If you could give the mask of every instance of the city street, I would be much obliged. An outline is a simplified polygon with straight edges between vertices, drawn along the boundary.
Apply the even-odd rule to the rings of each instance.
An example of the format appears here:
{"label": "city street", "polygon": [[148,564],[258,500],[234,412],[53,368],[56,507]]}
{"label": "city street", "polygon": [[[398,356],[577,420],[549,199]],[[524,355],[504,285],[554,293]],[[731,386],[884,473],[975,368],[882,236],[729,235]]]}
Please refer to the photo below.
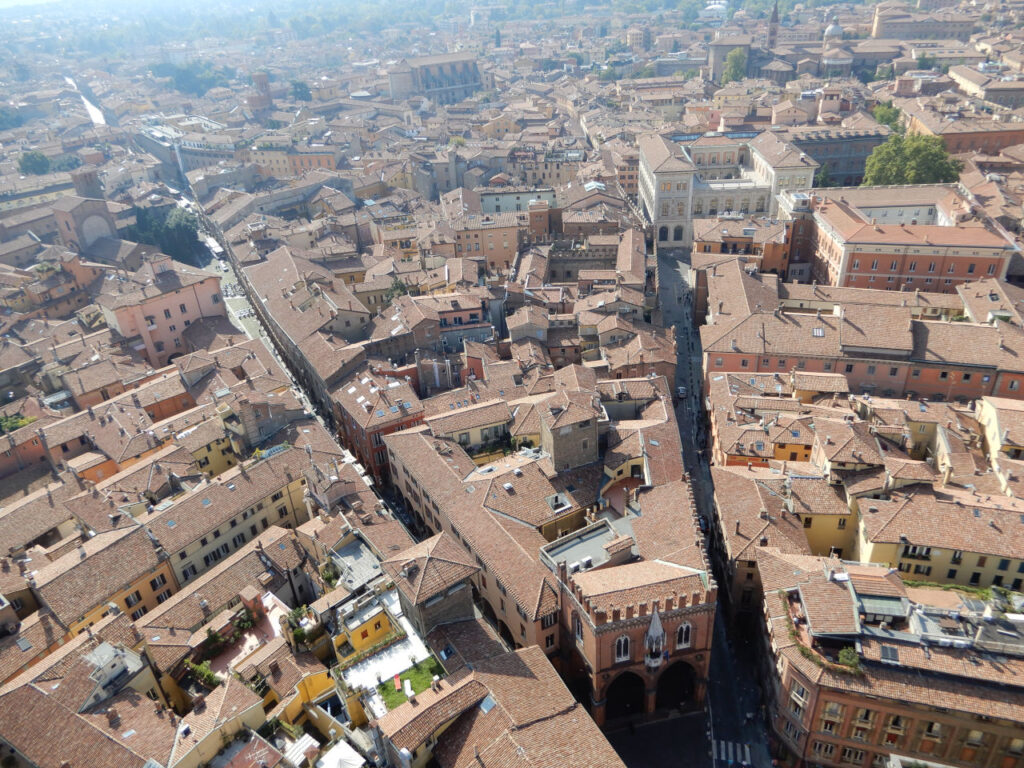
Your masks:
{"label": "city street", "polygon": [[702,713],[694,712],[681,716],[676,716],[606,733],[606,737],[629,768],[713,768],[706,731],[706,721]]}
{"label": "city street", "polygon": [[[716,616],[715,634],[709,675],[707,707],[713,740],[714,768],[724,768],[746,761],[757,768],[771,765],[765,729],[761,719],[755,668],[749,646],[735,647],[738,638],[728,637],[725,617],[720,610]],[[685,466],[690,474],[693,494],[698,512],[709,528],[714,525],[713,488],[703,440],[702,374],[699,335],[693,322],[688,280],[689,266],[686,260],[659,256],[660,300],[665,325],[675,325],[678,355],[675,387],[687,386],[687,397],[679,399],[676,411],[682,439]]]}

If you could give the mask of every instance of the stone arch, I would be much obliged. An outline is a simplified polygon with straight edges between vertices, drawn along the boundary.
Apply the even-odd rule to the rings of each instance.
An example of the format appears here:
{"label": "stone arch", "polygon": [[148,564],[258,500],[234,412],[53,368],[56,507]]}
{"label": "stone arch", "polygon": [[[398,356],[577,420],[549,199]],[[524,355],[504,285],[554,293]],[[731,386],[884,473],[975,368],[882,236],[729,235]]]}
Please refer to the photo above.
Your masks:
{"label": "stone arch", "polygon": [[499,623],[495,612],[488,600],[484,599],[481,602],[480,608],[483,616],[495,626]]}
{"label": "stone arch", "polygon": [[498,619],[497,626],[499,634],[502,638],[510,647],[515,648],[519,646],[511,630],[503,620]]}
{"label": "stone arch", "polygon": [[664,669],[659,676],[657,681],[655,705],[656,709],[671,709],[680,707],[692,701],[696,687],[696,673],[691,665],[683,661],[677,661]]}
{"label": "stone arch", "polygon": [[659,229],[659,241],[663,242],[668,240],[668,226],[661,226]]}
{"label": "stone arch", "polygon": [[673,234],[673,241],[681,241],[683,238],[683,228],[680,224],[674,227]]}
{"label": "stone arch", "polygon": [[106,218],[96,214],[86,217],[81,226],[81,230],[84,247],[89,247],[98,239],[102,237],[112,237],[116,234],[111,230],[110,224]]}
{"label": "stone arch", "polygon": [[605,692],[605,720],[609,721],[623,717],[644,713],[645,683],[642,677],[634,672],[624,671],[611,682]]}

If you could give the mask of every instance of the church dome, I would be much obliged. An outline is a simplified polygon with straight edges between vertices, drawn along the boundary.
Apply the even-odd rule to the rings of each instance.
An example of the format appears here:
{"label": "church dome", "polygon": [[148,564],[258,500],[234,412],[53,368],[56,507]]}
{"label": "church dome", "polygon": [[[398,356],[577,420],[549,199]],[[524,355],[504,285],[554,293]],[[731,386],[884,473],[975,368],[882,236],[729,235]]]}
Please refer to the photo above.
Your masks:
{"label": "church dome", "polygon": [[844,31],[836,18],[835,17],[826,29],[824,33],[825,40],[834,39],[838,40],[843,38]]}

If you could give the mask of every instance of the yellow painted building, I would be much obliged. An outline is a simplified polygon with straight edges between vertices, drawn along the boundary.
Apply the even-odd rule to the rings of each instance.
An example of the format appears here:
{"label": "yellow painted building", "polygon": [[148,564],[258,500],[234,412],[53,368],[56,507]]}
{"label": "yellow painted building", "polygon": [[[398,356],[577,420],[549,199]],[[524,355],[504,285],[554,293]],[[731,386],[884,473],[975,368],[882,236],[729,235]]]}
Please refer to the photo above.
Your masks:
{"label": "yellow painted building", "polygon": [[[184,584],[242,547],[272,525],[293,529],[310,518],[304,496],[306,480],[300,471],[306,453],[290,449],[246,466],[235,466],[220,474],[215,482],[179,496],[151,525],[161,531],[160,538],[167,550],[179,583]],[[265,488],[275,488],[267,495]]]}
{"label": "yellow painted building", "polygon": [[83,542],[80,546],[34,572],[30,584],[40,603],[49,607],[73,635],[80,633],[111,613],[111,606],[137,620],[177,591],[178,585],[168,559],[159,553],[144,528],[138,527],[99,533]]}
{"label": "yellow painted building", "polygon": [[231,442],[225,435],[211,441],[190,452],[203,472],[209,477],[216,477],[237,464],[237,457],[232,449]]}
{"label": "yellow painted building", "polygon": [[977,419],[983,434],[987,454],[995,465],[1001,455],[1013,459],[1021,459],[1024,455],[1024,402],[998,397],[983,397],[977,403]]}
{"label": "yellow painted building", "polygon": [[350,613],[345,614],[346,606],[341,609],[343,616],[343,628],[333,639],[337,660],[342,663],[359,655],[386,639],[398,625],[394,622],[385,607],[378,600],[374,599],[363,605],[353,605]]}
{"label": "yellow painted building", "polygon": [[1024,536],[1014,533],[1021,525],[1024,503],[1010,498],[991,499],[960,492],[944,493],[917,486],[911,494],[893,493],[891,500],[862,499],[854,559],[897,567],[905,579],[986,588],[994,585],[1020,592],[1024,584]]}

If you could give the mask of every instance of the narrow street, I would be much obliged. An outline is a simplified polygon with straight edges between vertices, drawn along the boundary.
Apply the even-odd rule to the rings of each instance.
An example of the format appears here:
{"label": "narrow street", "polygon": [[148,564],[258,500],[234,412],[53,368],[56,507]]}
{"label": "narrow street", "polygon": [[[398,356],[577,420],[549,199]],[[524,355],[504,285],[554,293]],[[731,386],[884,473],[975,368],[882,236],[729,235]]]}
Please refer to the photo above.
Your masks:
{"label": "narrow street", "polygon": [[[754,662],[746,644],[737,650],[735,643],[741,639],[729,636],[721,606],[716,615],[715,633],[709,674],[707,708],[713,768],[725,768],[747,762],[756,768],[771,766],[765,729],[761,717]],[[686,386],[686,397],[679,398],[676,410],[682,441],[685,466],[691,477],[691,486],[697,510],[708,531],[714,524],[713,489],[705,444],[702,392],[702,365],[698,330],[693,321],[688,279],[689,269],[688,256],[679,260],[661,255],[659,259],[660,301],[665,325],[675,325],[678,357],[675,387]]]}

